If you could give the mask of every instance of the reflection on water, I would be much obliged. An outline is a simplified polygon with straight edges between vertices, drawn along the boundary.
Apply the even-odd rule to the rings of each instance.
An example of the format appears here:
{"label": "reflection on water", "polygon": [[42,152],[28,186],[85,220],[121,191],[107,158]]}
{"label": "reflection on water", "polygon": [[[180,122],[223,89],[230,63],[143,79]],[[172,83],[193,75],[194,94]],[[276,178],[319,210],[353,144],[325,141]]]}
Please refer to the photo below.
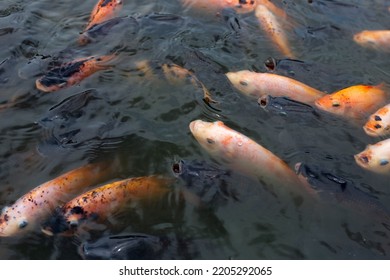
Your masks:
{"label": "reflection on water", "polygon": [[[207,174],[190,181],[176,178],[168,194],[159,199],[129,206],[123,213],[113,213],[105,225],[96,225],[96,230],[81,232],[75,237],[48,237],[36,230],[25,235],[0,239],[0,259],[81,259],[80,246],[109,236],[139,233],[165,240],[160,247],[167,251],[155,258],[197,259],[387,259],[390,252],[389,229],[381,223],[331,201],[318,201],[309,196],[303,198],[288,194],[282,197],[260,183],[235,172],[209,156],[199,145],[190,133],[188,126],[193,119],[221,120],[234,129],[250,137],[286,161],[292,169],[297,161],[313,164],[354,182],[356,187],[377,197],[382,204],[389,205],[388,177],[363,170],[354,163],[353,155],[379,140],[366,135],[360,125],[326,114],[281,114],[261,109],[256,100],[242,95],[231,86],[223,73],[245,69],[288,76],[328,93],[357,84],[390,83],[389,53],[362,47],[353,42],[353,35],[363,30],[390,29],[390,17],[386,1],[294,1],[271,1],[292,19],[288,27],[288,40],[297,59],[293,60],[282,56],[260,27],[254,13],[237,13],[232,10],[209,12],[189,6],[182,7],[181,1],[136,1],[126,0],[118,16],[126,19],[127,24],[112,24],[84,45],[79,44],[80,33],[85,27],[96,0],[90,0],[74,5],[68,1],[7,1],[0,2],[0,83],[1,87],[0,102],[0,206],[9,205],[36,186],[87,162],[115,157],[121,164],[119,178],[163,174],[174,177],[171,166],[178,162],[203,162]],[[54,67],[81,57],[116,54],[114,67],[97,72],[76,85],[51,93],[40,92],[35,86],[35,80]],[[145,72],[141,66],[146,60],[158,64],[173,63],[190,70],[210,93],[215,104],[204,102],[204,90],[192,82],[174,83],[165,77],[161,66]],[[222,186],[234,196],[226,195],[212,188]],[[209,199],[210,192],[213,196],[220,194],[222,199]],[[193,191],[204,186],[204,191]]]}

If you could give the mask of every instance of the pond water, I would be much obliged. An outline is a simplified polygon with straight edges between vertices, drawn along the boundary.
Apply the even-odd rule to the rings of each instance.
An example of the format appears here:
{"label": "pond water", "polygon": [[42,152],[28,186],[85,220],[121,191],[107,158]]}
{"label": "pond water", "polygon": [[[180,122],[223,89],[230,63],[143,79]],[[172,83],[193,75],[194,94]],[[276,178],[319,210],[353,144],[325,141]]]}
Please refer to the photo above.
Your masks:
{"label": "pond water", "polygon": [[[185,6],[179,0],[159,1],[124,1],[118,16],[131,16],[137,21],[124,24],[84,46],[80,46],[77,41],[97,1],[47,1],[1,0],[0,5],[0,107],[0,207],[8,206],[33,188],[70,170],[96,160],[118,159],[121,171],[112,180],[156,174],[172,176],[172,164],[179,160],[200,161],[222,170],[227,167],[211,157],[197,142],[189,130],[189,123],[196,119],[211,121],[221,120],[230,127],[248,136],[287,162],[292,169],[298,161],[314,164],[354,183],[356,187],[376,197],[384,205],[390,205],[389,176],[371,173],[356,165],[353,155],[379,140],[366,135],[360,125],[331,116],[318,119],[309,114],[289,114],[285,116],[262,110],[255,100],[246,97],[233,88],[223,73],[245,69],[262,72],[268,71],[263,63],[269,58],[284,59],[260,27],[254,13],[236,14],[230,10],[212,12]],[[388,259],[390,252],[390,230],[368,212],[355,211],[354,207],[346,208],[332,202],[271,193],[263,184],[232,170],[223,178],[225,186],[235,194],[218,200],[205,200],[200,205],[188,192],[188,182],[176,179],[169,192],[161,198],[132,206],[118,216],[114,212],[98,230],[74,237],[46,236],[38,230],[18,237],[0,238],[0,259],[81,259],[78,248],[82,242],[110,235],[137,233],[166,237],[172,246],[163,258],[190,259]],[[275,5],[284,8],[292,25],[287,26],[290,45],[299,61],[283,60],[275,71],[329,93],[352,85],[390,83],[389,53],[363,48],[353,41],[353,35],[364,29],[390,29],[390,1],[325,1],[274,1]],[[45,93],[35,88],[35,81],[54,65],[93,55],[106,55],[116,53],[112,68],[93,74],[76,85],[50,93]],[[153,65],[175,63],[188,69],[207,87],[216,103],[210,107],[204,102],[202,89],[190,83],[173,84],[166,80],[158,67],[147,73],[137,70],[137,64],[148,60]],[[67,104],[76,96],[85,96],[62,110],[55,110],[62,104]],[[220,184],[218,178],[211,182],[212,187]],[[198,188],[206,183],[198,181]]]}

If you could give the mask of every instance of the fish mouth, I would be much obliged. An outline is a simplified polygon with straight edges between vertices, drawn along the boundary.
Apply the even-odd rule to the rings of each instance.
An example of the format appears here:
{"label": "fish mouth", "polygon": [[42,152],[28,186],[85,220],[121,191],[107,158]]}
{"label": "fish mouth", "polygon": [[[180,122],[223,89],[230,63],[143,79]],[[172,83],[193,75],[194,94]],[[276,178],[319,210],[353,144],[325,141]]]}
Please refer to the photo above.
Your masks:
{"label": "fish mouth", "polygon": [[367,126],[364,126],[363,128],[367,135],[375,137],[376,136],[378,136],[378,132],[375,130]]}
{"label": "fish mouth", "polygon": [[196,125],[198,122],[199,121],[195,120],[191,122],[190,121],[189,127],[192,134],[194,134],[194,133],[196,130]]}
{"label": "fish mouth", "polygon": [[355,162],[360,166],[364,168],[366,168],[370,160],[368,156],[367,155],[363,153],[359,153],[359,154],[354,155]]}

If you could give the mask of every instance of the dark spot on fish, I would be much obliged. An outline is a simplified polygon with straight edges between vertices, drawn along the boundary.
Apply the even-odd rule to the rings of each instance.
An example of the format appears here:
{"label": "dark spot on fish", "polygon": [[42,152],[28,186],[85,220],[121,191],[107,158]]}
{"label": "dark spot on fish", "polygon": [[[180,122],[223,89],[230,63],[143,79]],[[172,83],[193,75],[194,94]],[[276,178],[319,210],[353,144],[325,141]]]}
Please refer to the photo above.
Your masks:
{"label": "dark spot on fish", "polygon": [[70,214],[84,214],[84,210],[83,208],[79,206],[77,206],[73,207],[70,211]]}
{"label": "dark spot on fish", "polygon": [[4,216],[4,221],[6,221],[6,223],[9,219],[9,217],[6,213]]}
{"label": "dark spot on fish", "polygon": [[377,129],[379,129],[383,127],[379,124],[376,124],[374,127]]}
{"label": "dark spot on fish", "polygon": [[240,84],[244,86],[248,86],[248,83],[244,81],[242,81],[241,79]]}
{"label": "dark spot on fish", "polygon": [[385,159],[381,159],[383,160],[380,160],[380,165],[383,166],[387,165],[389,162],[389,161]]}
{"label": "dark spot on fish", "polygon": [[207,143],[212,144],[216,143],[215,142],[214,140],[210,138],[206,138]]}
{"label": "dark spot on fish", "polygon": [[377,115],[374,116],[375,121],[382,121],[381,117]]}

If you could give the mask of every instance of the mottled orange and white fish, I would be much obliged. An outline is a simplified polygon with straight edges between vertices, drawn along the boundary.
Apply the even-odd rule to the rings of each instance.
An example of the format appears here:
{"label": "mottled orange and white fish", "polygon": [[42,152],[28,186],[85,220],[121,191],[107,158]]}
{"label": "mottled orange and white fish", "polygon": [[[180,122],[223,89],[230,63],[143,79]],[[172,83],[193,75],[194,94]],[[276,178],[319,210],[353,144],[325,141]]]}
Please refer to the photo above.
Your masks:
{"label": "mottled orange and white fish", "polygon": [[11,236],[27,232],[36,229],[52,212],[59,204],[64,202],[89,186],[102,182],[113,176],[113,166],[112,162],[100,162],[89,164],[70,171],[54,179],[40,185],[35,188],[21,197],[12,205],[3,209],[0,215],[0,237]]}
{"label": "mottled orange and white fish", "polygon": [[45,234],[52,235],[58,233],[66,235],[75,233],[82,224],[89,221],[102,222],[130,204],[132,202],[159,197],[164,194],[169,190],[168,186],[173,180],[159,176],[141,177],[131,178],[114,182],[98,187],[80,195],[66,203],[62,207],[57,209],[57,212],[47,225],[41,229]]}
{"label": "mottled orange and white fish", "polygon": [[236,88],[245,95],[254,97],[258,99],[263,96],[268,95],[275,97],[277,96],[286,97],[301,102],[308,103],[312,103],[319,98],[325,95],[325,93],[298,81],[288,77],[270,73],[258,73],[245,70],[235,72],[228,72],[226,75],[235,88]]}
{"label": "mottled orange and white fish", "polygon": [[356,43],[364,47],[379,50],[385,52],[390,52],[390,30],[365,30],[355,34],[353,38]]}
{"label": "mottled orange and white fish", "polygon": [[99,1],[95,6],[91,13],[89,21],[84,31],[88,30],[95,25],[101,23],[110,19],[114,18],[121,9],[123,5],[123,0],[99,0]]}
{"label": "mottled orange and white fish", "polygon": [[268,150],[248,137],[228,127],[222,121],[208,122],[199,120],[195,120],[190,123],[189,127],[191,132],[200,145],[213,157],[230,168],[250,177],[254,178],[269,186],[285,186],[291,190],[299,190],[294,188],[301,184],[296,174],[284,161]]}
{"label": "mottled orange and white fish", "polygon": [[275,45],[283,55],[289,58],[296,58],[291,48],[289,43],[287,34],[282,26],[278,17],[270,8],[262,4],[256,6],[255,15],[261,27],[265,33]]}
{"label": "mottled orange and white fish", "polygon": [[324,111],[347,118],[354,120],[359,120],[366,117],[385,104],[387,95],[385,86],[381,84],[376,86],[368,85],[357,85],[346,88],[331,94],[326,95],[315,101],[316,107]]}
{"label": "mottled orange and white fish", "polygon": [[371,115],[368,120],[363,127],[364,131],[369,135],[375,137],[389,135],[390,133],[390,104],[387,104],[387,105],[381,108]]}
{"label": "mottled orange and white fish", "polygon": [[217,12],[227,8],[233,8],[236,12],[241,13],[248,13],[253,11],[256,6],[256,0],[180,0],[185,7],[189,7],[206,11],[210,11]]}
{"label": "mottled orange and white fish", "polygon": [[372,145],[367,145],[364,151],[359,153],[354,156],[356,163],[363,168],[370,171],[377,173],[386,174],[390,174],[390,139],[387,139]]}
{"label": "mottled orange and white fish", "polygon": [[107,69],[113,67],[112,65],[108,64],[116,55],[108,55],[106,56],[94,56],[78,59],[64,64],[58,67],[56,67],[50,70],[42,77],[36,80],[36,87],[40,90],[46,92],[53,92],[59,90],[63,88],[69,87],[80,82],[84,79],[98,71]]}

